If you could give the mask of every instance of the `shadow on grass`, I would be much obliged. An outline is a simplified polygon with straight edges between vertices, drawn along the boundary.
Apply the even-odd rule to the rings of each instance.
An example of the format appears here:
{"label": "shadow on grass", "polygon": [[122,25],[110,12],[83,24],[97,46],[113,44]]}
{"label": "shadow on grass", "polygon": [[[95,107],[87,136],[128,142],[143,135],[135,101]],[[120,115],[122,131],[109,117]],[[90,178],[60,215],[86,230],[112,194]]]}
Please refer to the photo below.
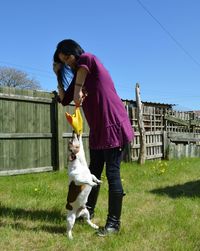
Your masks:
{"label": "shadow on grass", "polygon": [[1,204],[0,205],[0,215],[1,217],[5,216],[15,218],[13,219],[22,218],[33,220],[42,220],[50,222],[59,222],[63,220],[64,216],[59,210],[52,210],[54,211],[46,210],[40,210],[17,208],[7,207]]}
{"label": "shadow on grass", "polygon": [[4,222],[2,224],[0,221],[0,227],[6,227],[8,226],[12,228],[13,229],[23,231],[31,231],[36,232],[40,231],[47,232],[53,234],[65,234],[66,232],[66,227],[59,226],[55,225],[39,225],[34,227],[29,225],[25,223],[21,223],[17,222],[10,223],[8,224]]}
{"label": "shadow on grass", "polygon": [[166,195],[170,197],[175,199],[181,197],[190,197],[194,198],[195,197],[200,197],[200,180],[196,180],[198,181],[193,181],[182,184],[178,184],[173,186],[170,186],[162,188],[152,190],[149,192],[156,194],[162,195]]}
{"label": "shadow on grass", "polygon": [[[13,223],[9,223],[9,227],[10,226],[15,229],[27,230],[28,229],[34,231],[42,230],[43,231],[51,233],[64,233],[66,230],[66,228],[61,226],[65,221],[65,215],[63,215],[60,211],[56,210],[52,211],[44,210],[36,210],[17,208],[13,208],[4,206],[0,203],[0,218],[4,218],[8,217],[12,219],[13,219]],[[26,224],[26,220],[36,221],[40,221],[35,227],[31,227]],[[3,223],[0,222],[0,227],[4,227],[6,224],[5,222]],[[19,220],[24,220],[24,223],[20,223],[16,221]],[[41,224],[44,220],[45,224],[41,226]]]}

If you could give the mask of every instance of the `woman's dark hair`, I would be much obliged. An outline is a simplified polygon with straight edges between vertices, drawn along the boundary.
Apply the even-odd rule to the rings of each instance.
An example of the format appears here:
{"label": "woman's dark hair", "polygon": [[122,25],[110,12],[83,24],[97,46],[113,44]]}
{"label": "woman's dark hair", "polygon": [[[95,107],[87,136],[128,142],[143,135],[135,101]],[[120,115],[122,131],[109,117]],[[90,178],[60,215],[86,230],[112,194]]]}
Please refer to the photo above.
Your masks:
{"label": "woman's dark hair", "polygon": [[56,50],[53,57],[53,61],[56,63],[62,63],[59,58],[58,55],[58,53],[57,48]]}
{"label": "woman's dark hair", "polygon": [[74,55],[77,60],[80,56],[80,55],[84,53],[84,51],[78,43],[73,40],[69,39],[65,39],[58,43],[57,46],[56,51],[55,51],[53,59],[54,59],[54,62],[61,63],[59,57],[58,58],[59,53],[61,53],[65,55]]}

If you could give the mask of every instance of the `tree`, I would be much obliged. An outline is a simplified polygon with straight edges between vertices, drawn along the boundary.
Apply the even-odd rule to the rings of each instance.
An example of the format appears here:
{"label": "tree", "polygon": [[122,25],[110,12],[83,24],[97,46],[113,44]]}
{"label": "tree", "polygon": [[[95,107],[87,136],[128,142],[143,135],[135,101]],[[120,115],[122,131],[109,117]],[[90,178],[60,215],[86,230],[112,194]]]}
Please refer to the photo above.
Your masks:
{"label": "tree", "polygon": [[28,74],[20,70],[14,69],[16,68],[4,67],[0,67],[0,86],[4,86],[17,88],[26,89],[31,89],[33,90],[37,89],[41,89],[40,83],[38,81],[33,78],[29,78]]}

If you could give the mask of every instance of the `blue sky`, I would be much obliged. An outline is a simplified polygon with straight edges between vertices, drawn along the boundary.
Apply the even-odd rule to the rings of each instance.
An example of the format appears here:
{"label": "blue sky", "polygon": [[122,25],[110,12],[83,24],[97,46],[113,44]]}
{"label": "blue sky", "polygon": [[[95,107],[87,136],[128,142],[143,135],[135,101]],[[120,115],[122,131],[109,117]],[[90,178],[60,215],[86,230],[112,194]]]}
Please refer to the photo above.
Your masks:
{"label": "blue sky", "polygon": [[85,50],[98,56],[110,73],[114,81],[119,97],[126,99],[135,99],[135,84],[139,81],[141,89],[141,97],[143,101],[177,104],[180,109],[200,110],[200,34],[199,30],[200,24],[200,0],[126,0],[122,1],[110,0],[95,1],[91,0],[79,0],[75,1],[59,0],[55,1],[39,0],[30,1],[24,0],[6,0],[1,3],[0,25],[1,29],[0,44],[0,66],[7,66],[16,68],[24,71],[39,81],[43,89],[49,91],[55,90],[57,85],[52,69],[52,57],[57,44],[61,39],[71,38],[79,42]]}

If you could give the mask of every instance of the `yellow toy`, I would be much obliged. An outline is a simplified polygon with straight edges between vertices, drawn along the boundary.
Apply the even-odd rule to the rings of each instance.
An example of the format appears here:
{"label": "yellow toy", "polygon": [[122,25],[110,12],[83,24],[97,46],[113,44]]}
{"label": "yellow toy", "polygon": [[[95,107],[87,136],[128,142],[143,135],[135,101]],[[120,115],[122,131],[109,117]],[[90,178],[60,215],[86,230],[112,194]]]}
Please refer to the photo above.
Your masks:
{"label": "yellow toy", "polygon": [[72,115],[66,112],[65,114],[68,121],[73,128],[75,132],[79,135],[82,133],[83,129],[83,123],[82,116],[80,111],[80,107],[75,107],[75,113],[73,114]]}

